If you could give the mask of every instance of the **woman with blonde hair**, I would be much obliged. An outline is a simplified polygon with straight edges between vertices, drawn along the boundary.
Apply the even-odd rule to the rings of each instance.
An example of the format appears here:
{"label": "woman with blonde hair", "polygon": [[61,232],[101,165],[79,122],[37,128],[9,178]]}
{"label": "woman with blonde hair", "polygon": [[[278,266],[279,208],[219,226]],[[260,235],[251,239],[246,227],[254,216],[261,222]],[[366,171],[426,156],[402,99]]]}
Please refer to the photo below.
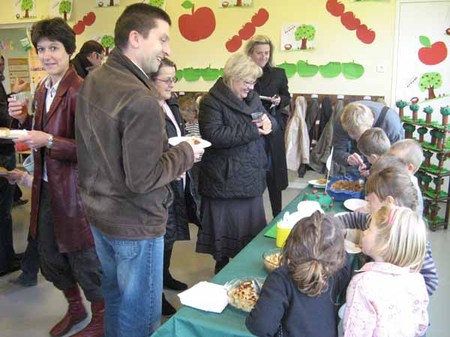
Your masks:
{"label": "woman with blonde hair", "polygon": [[200,102],[199,123],[201,136],[213,144],[206,149],[200,164],[199,192],[201,196],[201,223],[203,227],[199,230],[196,251],[211,254],[216,261],[215,273],[217,272],[266,226],[266,222],[262,196],[266,186],[265,181],[267,165],[264,137],[272,133],[272,127],[278,127],[273,119],[266,114],[258,95],[253,89],[257,79],[261,76],[263,70],[247,56],[239,53],[231,56],[225,64],[223,77],[218,80]]}
{"label": "woman with blonde hair", "polygon": [[362,241],[362,248],[364,253],[372,258],[375,262],[366,263],[357,274],[353,277],[347,290],[347,300],[343,326],[344,330],[344,336],[420,336],[424,335],[428,326],[428,317],[427,308],[429,299],[423,277],[419,272],[424,261],[426,246],[426,230],[425,225],[421,217],[409,208],[388,205],[382,207],[372,215],[369,227],[364,233]]}
{"label": "woman with blonde hair", "polygon": [[266,180],[270,199],[273,217],[275,217],[281,212],[282,206],[282,190],[286,189],[288,185],[288,180],[284,136],[284,131],[288,115],[283,112],[289,106],[291,98],[289,91],[287,78],[284,69],[273,66],[273,45],[271,41],[267,36],[261,35],[257,35],[248,41],[245,47],[246,54],[251,57],[254,62],[263,69],[263,75],[256,80],[255,91],[261,96],[264,107],[276,120],[280,127],[278,130],[274,130],[267,138],[267,147],[270,165],[266,176]]}
{"label": "woman with blonde hair", "polygon": [[270,274],[264,284],[258,301],[246,320],[246,327],[257,336],[281,336],[286,337],[293,336],[297,337],[308,336],[337,337],[337,316],[338,306],[337,299],[345,290],[351,278],[350,258],[346,258],[344,246],[344,230],[338,218],[316,212],[309,217],[304,218],[296,224],[287,240],[283,251],[282,266]]}

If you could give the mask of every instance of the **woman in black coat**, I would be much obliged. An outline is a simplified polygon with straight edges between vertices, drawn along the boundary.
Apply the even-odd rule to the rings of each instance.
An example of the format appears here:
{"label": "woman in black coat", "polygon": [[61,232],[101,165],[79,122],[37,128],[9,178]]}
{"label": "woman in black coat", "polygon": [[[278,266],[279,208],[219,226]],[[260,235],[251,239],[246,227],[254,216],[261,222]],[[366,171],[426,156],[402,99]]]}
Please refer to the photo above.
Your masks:
{"label": "woman in black coat", "polygon": [[279,68],[272,66],[273,50],[273,45],[271,41],[267,36],[257,35],[252,38],[247,44],[245,48],[247,55],[251,57],[255,63],[263,69],[263,75],[257,81],[254,89],[260,95],[265,108],[276,120],[281,127],[266,138],[267,140],[267,149],[269,157],[269,168],[266,179],[271,205],[273,217],[275,217],[281,212],[282,206],[282,190],[286,189],[288,185],[288,179],[284,138],[285,116],[282,112],[290,103],[291,97],[288,88],[288,81],[284,69]]}
{"label": "woman in black coat", "polygon": [[[174,242],[178,240],[190,240],[189,228],[188,224],[190,222],[200,225],[198,212],[197,195],[193,178],[190,169],[182,177],[170,183],[173,196],[173,202],[169,205],[168,212],[168,217],[164,239],[163,280],[163,287],[174,290],[186,290],[188,285],[173,278],[169,270]],[[186,135],[185,125],[179,109],[177,100],[172,94],[172,90],[176,81],[176,66],[171,60],[164,58],[157,73],[151,74],[151,78],[160,96],[160,103],[165,115],[167,138],[178,137]],[[164,315],[172,314],[176,311],[167,301],[163,295],[163,304],[162,311]]]}
{"label": "woman in black coat", "polygon": [[215,272],[217,272],[266,226],[266,222],[262,196],[266,186],[265,180],[267,165],[264,138],[272,132],[272,127],[277,127],[276,122],[266,114],[258,95],[253,89],[257,78],[262,75],[262,69],[244,54],[235,54],[230,57],[224,68],[224,76],[218,80],[200,102],[199,126],[202,137],[212,143],[211,147],[205,149],[200,168],[199,192],[202,197],[201,214],[202,227],[198,233],[197,252],[212,254],[216,262]]}

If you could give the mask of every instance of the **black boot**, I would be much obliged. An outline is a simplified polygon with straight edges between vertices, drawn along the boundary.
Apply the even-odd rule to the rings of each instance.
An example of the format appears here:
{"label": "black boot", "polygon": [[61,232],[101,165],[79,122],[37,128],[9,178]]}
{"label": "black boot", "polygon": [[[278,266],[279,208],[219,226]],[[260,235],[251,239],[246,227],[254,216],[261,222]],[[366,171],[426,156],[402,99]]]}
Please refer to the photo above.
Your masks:
{"label": "black boot", "polygon": [[188,288],[186,284],[175,279],[171,275],[169,270],[171,257],[172,253],[172,249],[168,249],[164,251],[163,270],[163,284],[164,288],[169,289],[180,291],[185,290]]}
{"label": "black boot", "polygon": [[166,316],[170,316],[176,313],[176,309],[169,303],[165,297],[164,292],[162,295],[162,315]]}

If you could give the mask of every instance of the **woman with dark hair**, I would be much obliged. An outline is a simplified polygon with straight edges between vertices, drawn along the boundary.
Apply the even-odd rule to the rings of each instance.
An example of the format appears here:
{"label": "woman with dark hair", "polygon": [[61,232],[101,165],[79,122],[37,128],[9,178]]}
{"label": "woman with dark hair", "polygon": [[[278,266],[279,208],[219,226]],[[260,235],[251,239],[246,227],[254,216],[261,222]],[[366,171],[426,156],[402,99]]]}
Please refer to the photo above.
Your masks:
{"label": "woman with dark hair", "polygon": [[104,57],[105,51],[104,47],[98,42],[93,40],[89,40],[84,43],[79,52],[70,62],[80,77],[85,78],[91,70],[101,65]]}
{"label": "woman with dark hair", "polygon": [[92,316],[90,323],[73,337],[99,337],[104,335],[104,303],[101,287],[101,271],[94,245],[94,241],[81,199],[78,187],[78,174],[75,136],[75,116],[76,100],[82,80],[69,65],[69,60],[75,49],[75,34],[62,18],[41,20],[33,25],[31,31],[31,39],[43,67],[48,75],[36,88],[33,104],[35,116],[33,121],[27,110],[27,106],[13,99],[9,98],[9,114],[19,122],[21,127],[30,129],[26,135],[17,138],[16,141],[24,142],[33,150],[34,166],[34,174],[30,223],[30,234],[37,239],[41,270],[46,279],[63,292],[69,305],[66,315],[50,331],[51,336],[61,336],[69,332],[74,325],[84,320],[88,315],[82,301],[79,285],[83,290],[86,299],[91,302]]}
{"label": "woman with dark hair", "polygon": [[[174,243],[178,240],[190,240],[189,227],[189,221],[200,226],[198,210],[199,211],[196,199],[197,194],[191,170],[187,170],[183,176],[178,179],[171,182],[170,185],[173,195],[173,201],[168,208],[168,218],[166,226],[166,232],[164,236],[163,282],[164,288],[181,291],[187,289],[187,285],[175,279],[171,274],[169,270]],[[184,136],[186,135],[185,125],[179,109],[177,98],[171,94],[176,80],[176,65],[167,58],[163,58],[158,71],[150,76],[159,95],[159,102],[165,114],[165,127],[168,138]],[[176,312],[173,306],[168,302],[163,293],[162,302],[162,311],[163,315],[170,315]]]}
{"label": "woman with dark hair", "polygon": [[272,62],[273,56],[273,45],[270,39],[266,36],[260,35],[256,35],[246,44],[245,49],[246,54],[251,57],[254,62],[263,69],[263,75],[257,79],[254,89],[260,95],[265,108],[276,120],[280,126],[279,130],[274,130],[266,139],[266,146],[269,158],[269,169],[267,173],[266,179],[272,211],[273,217],[275,217],[281,212],[282,206],[282,190],[286,189],[288,185],[288,180],[284,137],[285,121],[285,116],[282,111],[289,105],[291,97],[288,88],[288,81],[284,70],[273,66]]}

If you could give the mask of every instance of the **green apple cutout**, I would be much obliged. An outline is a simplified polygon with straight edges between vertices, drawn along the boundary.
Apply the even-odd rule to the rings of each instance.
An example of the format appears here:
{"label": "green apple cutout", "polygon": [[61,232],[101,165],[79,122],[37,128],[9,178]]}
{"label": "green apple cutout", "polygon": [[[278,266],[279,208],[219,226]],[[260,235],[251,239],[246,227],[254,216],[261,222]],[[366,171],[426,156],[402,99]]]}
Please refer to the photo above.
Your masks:
{"label": "green apple cutout", "polygon": [[285,62],[283,63],[278,65],[278,67],[284,69],[286,74],[287,78],[290,78],[294,76],[297,71],[297,67],[296,64],[292,63],[289,63]]}
{"label": "green apple cutout", "polygon": [[176,77],[179,82],[183,77],[183,70],[181,69],[177,69],[175,77]]}
{"label": "green apple cutout", "polygon": [[220,77],[220,69],[215,68],[211,68],[209,65],[209,67],[201,69],[200,70],[202,78],[206,81],[213,81]]}
{"label": "green apple cutout", "polygon": [[191,68],[187,68],[183,69],[183,76],[186,81],[190,82],[199,80],[200,77],[202,73],[201,69],[196,69],[189,67]]}
{"label": "green apple cutout", "polygon": [[342,70],[342,66],[340,62],[329,62],[325,65],[320,65],[319,67],[319,71],[322,77],[327,78],[333,78],[339,76]]}
{"label": "green apple cutout", "polygon": [[301,60],[297,62],[297,72],[300,77],[312,77],[316,75],[319,70],[319,67],[316,65],[310,64],[306,61]]}
{"label": "green apple cutout", "polygon": [[351,62],[342,64],[342,70],[343,76],[347,79],[352,79],[352,80],[360,78],[364,73],[365,69],[364,68],[361,64],[356,63],[353,61]]}

